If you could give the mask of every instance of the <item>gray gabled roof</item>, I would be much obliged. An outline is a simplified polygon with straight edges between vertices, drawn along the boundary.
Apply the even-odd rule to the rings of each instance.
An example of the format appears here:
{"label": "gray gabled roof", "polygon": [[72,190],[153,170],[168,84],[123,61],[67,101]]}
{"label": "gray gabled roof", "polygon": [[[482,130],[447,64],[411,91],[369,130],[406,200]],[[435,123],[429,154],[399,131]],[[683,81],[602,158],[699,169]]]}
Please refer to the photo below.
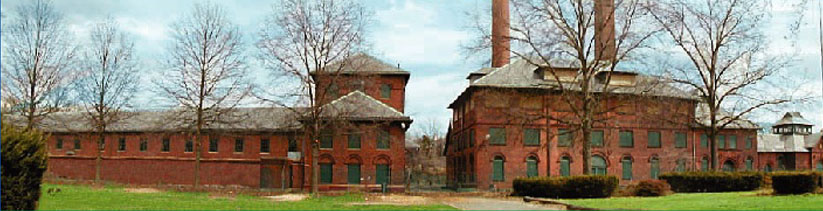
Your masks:
{"label": "gray gabled roof", "polygon": [[805,145],[805,136],[795,134],[791,135],[769,134],[758,134],[758,146],[757,151],[760,152],[809,152]]}
{"label": "gray gabled roof", "polygon": [[326,68],[327,71],[339,71],[343,74],[369,74],[392,75],[410,75],[409,72],[399,68],[398,65],[392,65],[384,62],[374,57],[364,53],[358,53],[351,56],[347,59],[329,64]]}
{"label": "gray gabled roof", "polygon": [[[493,69],[487,74],[469,85],[471,87],[521,88],[559,89],[559,82],[550,80],[545,80],[535,72],[540,68],[524,59],[516,59],[515,61],[500,68]],[[593,87],[596,92],[606,92],[622,94],[631,94],[651,96],[662,96],[669,97],[694,99],[686,92],[672,86],[663,79],[645,75],[638,75],[636,78],[636,86],[609,86],[608,91],[603,83],[596,83]],[[563,83],[564,88],[570,90],[580,90],[581,88],[575,83]],[[553,65],[564,65],[556,67],[575,67],[575,64],[567,64],[560,62],[553,62]]]}
{"label": "gray gabled roof", "polygon": [[[711,124],[710,114],[707,103],[699,103],[695,109],[695,120],[699,126],[705,127],[709,127]],[[747,119],[739,118],[726,125],[725,129],[760,129],[761,127],[755,123]],[[718,120],[718,124],[720,125],[728,123],[732,118],[727,112],[723,111],[719,111],[716,118]]]}
{"label": "gray gabled roof", "polygon": [[[235,108],[226,110],[220,121],[204,126],[204,130],[263,131],[278,132],[295,130],[301,127],[296,117],[294,110],[280,107],[258,107],[256,108]],[[120,119],[107,127],[106,132],[155,132],[178,131],[189,131],[193,129],[191,118],[186,118],[188,113],[177,110],[166,110],[162,111],[146,111],[124,112]],[[94,129],[84,112],[59,112],[52,114],[40,122],[39,128],[48,132],[90,132]],[[23,122],[23,117],[10,115],[10,120],[13,124]]]}
{"label": "gray gabled roof", "polygon": [[818,145],[821,140],[822,142],[823,138],[823,131],[820,132],[811,134],[806,136],[805,141],[805,147],[808,148],[812,148]]}
{"label": "gray gabled roof", "polygon": [[800,113],[801,112],[788,112],[773,126],[788,125],[803,125],[812,126],[813,124],[809,121],[804,118],[803,117]]}
{"label": "gray gabled roof", "polygon": [[392,107],[357,90],[355,90],[346,95],[335,100],[323,106],[321,116],[332,118],[339,118],[353,120],[383,120],[404,121],[411,122],[410,118]]}

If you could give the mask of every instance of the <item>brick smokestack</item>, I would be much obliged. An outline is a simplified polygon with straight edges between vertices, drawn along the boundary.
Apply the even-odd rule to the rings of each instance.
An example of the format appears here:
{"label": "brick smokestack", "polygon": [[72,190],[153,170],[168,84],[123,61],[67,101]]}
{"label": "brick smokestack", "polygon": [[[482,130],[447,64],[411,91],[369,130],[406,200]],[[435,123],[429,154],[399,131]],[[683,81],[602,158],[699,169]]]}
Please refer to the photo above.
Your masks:
{"label": "brick smokestack", "polygon": [[598,61],[611,61],[616,57],[615,38],[614,13],[614,0],[595,0],[595,56]]}
{"label": "brick smokestack", "polygon": [[492,0],[492,35],[491,39],[492,45],[492,67],[500,67],[509,63],[510,57],[510,50],[509,31],[510,27],[509,16],[509,0]]}

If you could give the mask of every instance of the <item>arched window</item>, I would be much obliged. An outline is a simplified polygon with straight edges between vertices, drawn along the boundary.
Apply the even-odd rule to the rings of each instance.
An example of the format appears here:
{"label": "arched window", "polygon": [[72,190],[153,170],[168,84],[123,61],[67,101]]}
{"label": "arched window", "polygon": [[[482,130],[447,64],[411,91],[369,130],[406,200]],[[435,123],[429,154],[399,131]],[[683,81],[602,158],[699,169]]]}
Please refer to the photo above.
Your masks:
{"label": "arched window", "polygon": [[763,172],[767,172],[767,173],[772,171],[772,167],[771,164],[766,164],[763,170],[765,171]]}
{"label": "arched window", "polygon": [[723,165],[723,171],[727,172],[731,172],[735,171],[735,165],[733,161],[729,160],[727,160]]}
{"label": "arched window", "polygon": [[657,179],[660,172],[659,163],[659,159],[655,157],[652,157],[650,161],[650,170],[651,178],[653,179]]}
{"label": "arched window", "polygon": [[746,170],[748,171],[752,171],[753,169],[753,158],[749,157],[747,157],[746,161],[745,159]]}
{"label": "arched window", "polygon": [[527,177],[537,177],[539,173],[538,172],[537,158],[533,156],[531,156],[527,158],[526,163],[526,167]]}
{"label": "arched window", "polygon": [[709,170],[709,161],[708,157],[703,157],[701,161],[701,171],[705,171],[704,172]]}
{"label": "arched window", "polygon": [[504,160],[502,156],[495,156],[493,160],[493,169],[492,180],[495,181],[504,181]]}
{"label": "arched window", "polygon": [[633,176],[632,159],[629,157],[625,157],[621,160],[622,170],[622,179],[627,180],[631,180]]}
{"label": "arched window", "polygon": [[598,155],[595,155],[591,157],[591,161],[592,173],[595,175],[606,175],[607,169],[606,160],[602,157]]}
{"label": "arched window", "polygon": [[686,170],[686,160],[684,159],[678,159],[676,162],[676,169],[674,169],[678,172],[685,172]]}
{"label": "arched window", "polygon": [[560,160],[560,175],[563,176],[569,176],[570,174],[570,158],[567,156],[563,156]]}

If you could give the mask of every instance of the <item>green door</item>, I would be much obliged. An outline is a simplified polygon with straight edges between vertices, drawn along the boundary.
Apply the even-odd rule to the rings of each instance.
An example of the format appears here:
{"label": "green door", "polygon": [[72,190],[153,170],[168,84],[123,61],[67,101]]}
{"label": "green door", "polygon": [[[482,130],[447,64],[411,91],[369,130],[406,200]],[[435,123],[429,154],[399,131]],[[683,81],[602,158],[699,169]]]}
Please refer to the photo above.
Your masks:
{"label": "green door", "polygon": [[493,160],[493,171],[492,180],[495,181],[504,181],[504,166],[503,159],[498,157]]}
{"label": "green door", "polygon": [[623,166],[622,173],[622,179],[627,180],[631,180],[632,178],[632,163],[631,159],[627,158],[624,158],[622,161],[622,168]]}
{"label": "green door", "polygon": [[[652,180],[653,179],[658,179],[659,171],[660,171],[659,166],[659,161],[657,158],[653,158],[651,161],[651,171],[650,171]],[[679,164],[679,162],[677,163]],[[677,166],[679,167],[679,165]]]}
{"label": "green door", "polygon": [[358,164],[349,164],[348,167],[348,179],[347,179],[349,184],[360,184],[360,180],[361,176],[360,169],[361,166]]}
{"label": "green door", "polygon": [[324,164],[320,164],[320,183],[323,184],[331,184],[332,182],[332,164],[328,163],[322,163]]}
{"label": "green door", "polygon": [[385,164],[378,164],[376,167],[376,184],[389,184],[389,180],[390,172],[389,166]]}
{"label": "green door", "polygon": [[538,172],[537,161],[535,158],[531,157],[527,159],[527,177],[536,177],[538,176]]}
{"label": "green door", "polygon": [[567,157],[562,157],[560,163],[560,172],[561,176],[569,176],[570,174],[570,159]]}

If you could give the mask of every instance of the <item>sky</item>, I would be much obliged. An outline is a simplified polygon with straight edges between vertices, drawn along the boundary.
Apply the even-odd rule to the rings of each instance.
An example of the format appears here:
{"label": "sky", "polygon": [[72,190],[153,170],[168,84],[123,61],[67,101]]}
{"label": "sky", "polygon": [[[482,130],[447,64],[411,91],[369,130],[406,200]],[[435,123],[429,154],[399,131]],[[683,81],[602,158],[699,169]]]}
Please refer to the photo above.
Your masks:
{"label": "sky", "polygon": [[[467,12],[483,11],[490,6],[490,1],[468,0],[362,0],[363,4],[374,12],[373,23],[369,28],[367,38],[371,46],[370,54],[390,64],[399,64],[403,69],[412,73],[406,89],[406,114],[415,119],[411,131],[415,132],[423,125],[433,121],[445,132],[452,113],[446,108],[469,84],[465,78],[469,73],[482,67],[490,55],[480,54],[469,58],[461,47],[477,37],[469,28],[472,21]],[[140,59],[141,69],[147,76],[156,74],[170,41],[169,25],[185,13],[190,12],[195,0],[55,0],[55,7],[62,12],[77,43],[81,44],[87,40],[90,26],[110,16],[119,22],[122,30],[130,34],[135,39],[135,50]],[[817,96],[821,96],[820,54],[817,32],[817,5],[811,5],[804,13],[804,21],[800,29],[797,48],[778,48],[784,50],[797,52],[797,63],[789,70],[791,74],[810,79],[800,87]],[[233,0],[235,1],[215,1],[224,7],[232,21],[240,27],[246,46],[246,53],[250,55],[250,71],[258,73],[262,71],[252,55],[258,52],[251,44],[256,40],[261,23],[270,12],[277,0]],[[823,112],[820,102],[813,105],[798,106],[787,109],[800,111],[810,120],[818,124],[823,122]],[[16,6],[27,1],[21,0],[2,0],[0,6],[4,15],[12,15]],[[785,8],[779,1],[771,11],[776,23],[786,22]],[[154,105],[151,92],[143,91],[137,98],[137,104],[147,108]],[[775,122],[783,113],[769,113],[757,116],[756,122]],[[154,77],[143,77],[141,82],[149,86]],[[265,77],[257,77],[257,83],[266,84]],[[770,36],[783,36],[778,33],[766,33]]]}

